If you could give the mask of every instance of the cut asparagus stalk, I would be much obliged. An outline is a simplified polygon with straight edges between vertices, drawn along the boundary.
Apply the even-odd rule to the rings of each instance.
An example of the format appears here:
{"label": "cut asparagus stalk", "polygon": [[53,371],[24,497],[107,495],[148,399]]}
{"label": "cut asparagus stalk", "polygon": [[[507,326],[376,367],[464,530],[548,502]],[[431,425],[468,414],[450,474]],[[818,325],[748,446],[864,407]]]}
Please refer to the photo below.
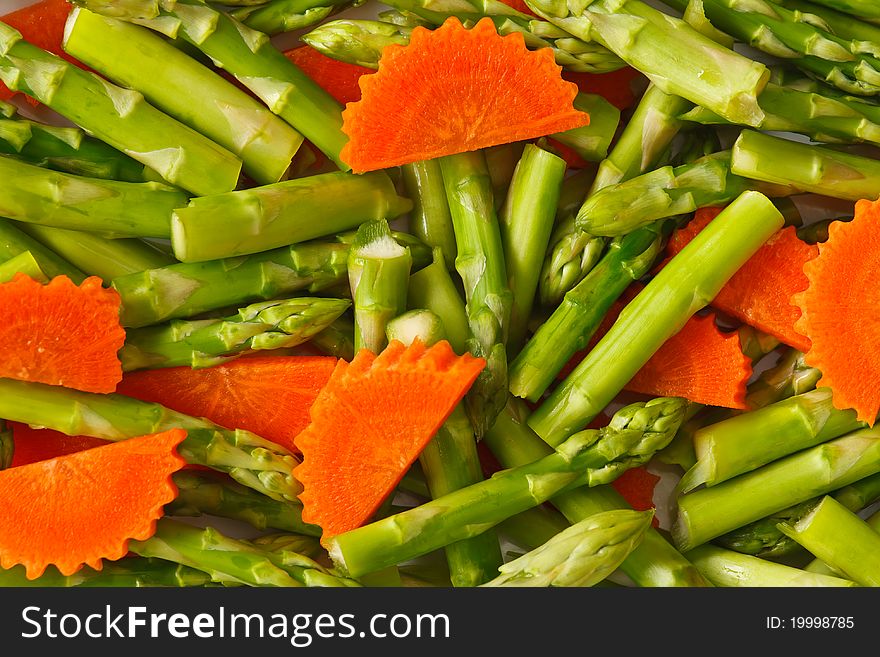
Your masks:
{"label": "cut asparagus stalk", "polygon": [[528,551],[539,547],[571,525],[560,512],[548,505],[544,505],[518,514],[501,522],[497,527],[499,534],[516,545]]}
{"label": "cut asparagus stalk", "polygon": [[306,297],[262,302],[240,309],[237,314],[225,318],[189,321],[173,320],[167,324],[127,330],[125,343],[118,354],[124,371],[131,371],[136,369],[187,366],[194,368],[210,367],[230,360],[249,352],[293,347],[303,343],[325,328],[350,307],[350,301],[343,299]]}
{"label": "cut asparagus stalk", "polygon": [[794,349],[789,349],[780,359],[775,366],[762,372],[759,378],[749,384],[746,397],[746,404],[749,409],[759,409],[792,396],[802,394],[813,390],[821,377],[821,371],[806,364],[804,354]]}
{"label": "cut asparagus stalk", "polygon": [[238,183],[242,163],[235,155],[197,132],[173,119],[148,103],[140,93],[113,84],[23,40],[19,32],[0,21],[0,79],[11,89],[26,93],[98,138],[156,171],[168,182],[199,195],[231,191]]}
{"label": "cut asparagus stalk", "polygon": [[37,260],[30,251],[25,251],[4,262],[0,263],[0,283],[11,281],[17,274],[21,273],[34,280],[44,283],[48,283],[49,279],[42,270]]}
{"label": "cut asparagus stalk", "polygon": [[578,93],[573,101],[573,105],[576,109],[588,113],[590,120],[589,125],[554,134],[552,138],[570,148],[587,162],[600,162],[607,156],[613,139],[615,137],[620,120],[620,110],[600,95],[582,93]]}
{"label": "cut asparagus stalk", "polygon": [[9,158],[0,156],[0,177],[4,182],[4,192],[0,200],[0,215],[20,221],[76,230],[90,231],[110,236],[127,236],[167,238],[171,236],[171,215],[174,209],[186,204],[188,197],[181,191],[163,184],[150,182],[133,183],[87,178],[49,170]]}
{"label": "cut asparagus stalk", "polygon": [[814,0],[815,3],[867,20],[871,20],[876,21],[880,20],[880,8],[871,0]]}
{"label": "cut asparagus stalk", "polygon": [[178,448],[179,453],[188,463],[202,465],[227,473],[240,483],[278,500],[295,500],[302,487],[293,477],[292,470],[299,463],[298,459],[282,447],[245,430],[231,430],[220,427],[203,418],[194,418],[153,403],[144,402],[117,394],[93,394],[60,387],[0,378],[0,417],[34,426],[49,428],[72,436],[83,435],[115,441],[156,433],[174,428],[186,429],[188,435]]}
{"label": "cut asparagus stalk", "polygon": [[410,276],[409,286],[407,295],[409,307],[415,309],[428,309],[441,318],[445,335],[456,354],[463,354],[467,349],[467,341],[469,334],[468,318],[464,307],[464,303],[447,268],[442,251],[435,247],[433,254],[433,262]]}
{"label": "cut asparagus stalk", "polygon": [[446,196],[439,162],[435,159],[402,165],[401,172],[407,195],[414,203],[410,219],[411,231],[424,242],[433,248],[440,248],[448,268],[453,271],[456,254],[456,248],[451,216]]}
{"label": "cut asparagus stalk", "polygon": [[783,218],[766,196],[751,190],[742,194],[653,278],[639,295],[625,307],[617,321],[595,347],[529,418],[529,424],[548,444],[558,445],[598,415],[664,342],[678,331],[695,312],[708,305],[724,284],[782,225]]}
{"label": "cut asparagus stalk", "polygon": [[[383,170],[360,175],[341,172],[331,172],[213,196],[193,198],[187,206],[174,211],[171,221],[171,235],[175,256],[183,262],[196,262],[256,253],[354,228],[368,220],[394,218],[409,211],[413,205],[409,200],[398,196],[390,178]],[[313,220],[320,215],[321,221]]]}
{"label": "cut asparagus stalk", "polygon": [[197,587],[209,585],[212,581],[209,575],[200,570],[181,565],[164,559],[158,559],[129,556],[113,562],[104,562],[100,571],[87,566],[68,576],[61,575],[54,567],[50,567],[37,579],[28,579],[24,567],[19,565],[9,569],[0,569],[0,587],[29,587],[52,588],[87,587],[111,587],[130,588],[153,587]]}
{"label": "cut asparagus stalk", "polygon": [[149,29],[116,19],[105,17],[75,6],[67,22],[64,40],[64,50],[119,85],[142,93],[148,102],[224,147],[242,160],[244,172],[259,184],[273,183],[285,178],[293,157],[303,142],[303,137],[254,98],[180,50]]}
{"label": "cut asparagus stalk", "polygon": [[502,565],[499,576],[484,585],[491,587],[505,586],[528,587],[588,587],[596,584],[608,577],[640,543],[653,517],[653,511],[612,510],[595,514],[571,526],[540,547]]}
{"label": "cut asparagus stalk", "polygon": [[350,7],[362,4],[363,0],[356,1],[348,0],[272,0],[255,6],[245,6],[230,12],[231,16],[253,29],[271,36],[303,29],[319,23],[332,14]]}
{"label": "cut asparagus stalk", "polygon": [[0,262],[4,262],[24,252],[30,252],[36,259],[41,269],[48,278],[53,278],[62,274],[68,277],[78,286],[88,275],[78,269],[42,244],[25,233],[18,227],[24,224],[0,218]]}
{"label": "cut asparagus stalk", "polygon": [[378,355],[387,344],[386,327],[389,321],[406,310],[406,297],[412,261],[409,251],[393,238],[386,220],[365,222],[359,229],[349,255],[348,268],[349,281],[352,293],[355,323],[354,346],[356,352],[367,349]]}
{"label": "cut asparagus stalk", "polygon": [[[831,32],[840,38],[856,42],[852,45],[856,50],[876,55],[878,49],[876,44],[880,43],[880,27],[877,23],[880,18],[880,12],[872,2],[845,0],[821,0],[810,2],[803,0],[783,0],[777,3],[789,9],[817,16],[829,27]],[[857,8],[860,13],[856,15],[855,8],[856,4],[861,5]]]}
{"label": "cut asparagus stalk", "polygon": [[341,317],[317,334],[312,337],[310,344],[324,354],[350,361],[354,358],[354,324],[346,317]]}

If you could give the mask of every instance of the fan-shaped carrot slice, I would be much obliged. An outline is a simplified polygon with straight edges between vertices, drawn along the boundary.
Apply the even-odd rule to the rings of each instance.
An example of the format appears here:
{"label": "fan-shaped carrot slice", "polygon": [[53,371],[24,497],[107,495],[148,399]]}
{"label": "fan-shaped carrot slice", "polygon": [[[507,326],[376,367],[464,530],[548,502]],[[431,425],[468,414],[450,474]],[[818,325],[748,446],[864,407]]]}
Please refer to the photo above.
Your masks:
{"label": "fan-shaped carrot slice", "polygon": [[[799,239],[793,226],[781,230],[767,241],[726,284],[712,302],[711,306],[743,322],[775,337],[784,343],[802,351],[810,349],[809,340],[795,328],[795,324],[801,312],[791,301],[791,296],[807,288],[807,279],[803,271],[805,264],[817,256],[818,248]],[[697,211],[694,218],[683,228],[675,232],[671,238],[668,247],[669,256],[675,255],[720,212],[721,208],[704,208]]]}
{"label": "fan-shaped carrot slice", "polygon": [[458,19],[450,18],[436,30],[415,27],[408,46],[390,45],[383,50],[377,74],[360,77],[361,100],[348,105],[343,113],[343,130],[350,139],[341,152],[342,159],[356,172],[364,172],[551,134],[589,124],[588,114],[575,110],[572,103],[577,91],[576,85],[563,81],[551,49],[526,50],[521,33],[499,36],[491,19],[483,18],[470,30],[464,28]]}
{"label": "fan-shaped carrot slice", "polygon": [[861,200],[855,204],[855,218],[850,222],[833,222],[829,229],[829,240],[818,245],[820,255],[803,267],[809,284],[806,290],[792,297],[803,313],[796,327],[810,338],[811,346],[805,357],[807,363],[821,371],[823,375],[817,385],[831,388],[834,406],[856,409],[858,419],[873,425],[880,410],[880,319],[876,311],[880,298],[876,279],[880,266],[880,201]]}
{"label": "fan-shaped carrot slice", "polygon": [[20,467],[0,471],[0,496],[3,512],[0,516],[0,566],[6,569],[18,564],[24,565],[29,579],[38,578],[49,564],[54,564],[63,575],[73,574],[84,564],[100,570],[104,559],[115,560],[126,556],[128,540],[144,540],[154,533],[157,519],[163,515],[163,507],[177,496],[177,489],[170,476],[185,464],[175,448],[187,436],[185,431],[176,429],[162,433],[128,440]]}
{"label": "fan-shaped carrot slice", "polygon": [[351,362],[340,361],[325,388],[321,391],[311,409],[312,422],[295,440],[304,460],[293,472],[304,488],[299,497],[303,504],[303,520],[322,527],[324,539],[359,526],[369,519],[394,488],[469,388],[485,365],[485,361],[467,354],[457,356],[446,341],[440,341],[427,350],[419,340],[407,347],[394,340],[377,356],[362,349]]}
{"label": "fan-shaped carrot slice", "polygon": [[22,274],[18,274],[12,281],[0,285],[0,306],[3,310],[3,319],[0,323],[0,377],[64,386],[90,392],[113,393],[122,376],[121,364],[117,355],[124,342],[125,333],[119,322],[120,297],[115,290],[103,288],[101,278],[90,277],[77,287],[67,276],[57,276],[46,286]]}
{"label": "fan-shaped carrot slice", "polygon": [[292,439],[310,423],[309,409],[320,391],[325,386],[336,366],[337,358],[322,356],[256,356],[241,358],[208,368],[196,369],[181,367],[137,371],[125,374],[117,392],[142,400],[154,402],[188,415],[203,417],[229,429],[244,429],[292,450],[296,449]]}
{"label": "fan-shaped carrot slice", "polygon": [[47,460],[110,444],[107,440],[85,436],[71,436],[49,429],[34,429],[25,424],[14,422],[9,422],[13,432],[14,446],[13,459],[10,467],[16,467]]}
{"label": "fan-shaped carrot slice", "polygon": [[355,102],[361,98],[361,91],[358,83],[362,75],[375,73],[372,69],[340,61],[327,56],[310,46],[306,45],[288,50],[283,54],[339,102],[344,105],[350,102]]}

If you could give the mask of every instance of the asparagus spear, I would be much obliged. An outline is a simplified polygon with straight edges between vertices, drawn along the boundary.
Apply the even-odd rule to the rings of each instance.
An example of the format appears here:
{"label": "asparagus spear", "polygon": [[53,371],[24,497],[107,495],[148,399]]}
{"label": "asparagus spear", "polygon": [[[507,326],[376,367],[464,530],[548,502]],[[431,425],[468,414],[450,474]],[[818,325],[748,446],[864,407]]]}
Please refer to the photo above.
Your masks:
{"label": "asparagus spear", "polygon": [[[413,205],[409,200],[398,196],[391,180],[385,171],[377,171],[361,175],[339,172],[331,172],[213,196],[195,198],[175,211],[171,220],[171,235],[175,256],[183,262],[195,262],[255,253],[351,229],[370,219],[394,218],[409,211]],[[313,220],[320,215],[321,221]]]}
{"label": "asparagus spear", "polygon": [[362,4],[363,0],[354,1],[350,0],[271,0],[254,6],[247,6],[231,11],[230,15],[253,29],[271,36],[286,32],[290,32],[306,28],[322,21],[333,13]]}
{"label": "asparagus spear", "polygon": [[22,273],[35,280],[45,283],[49,282],[48,278],[40,267],[39,263],[30,251],[25,251],[0,264],[0,283],[11,281],[18,273]]}
{"label": "asparagus spear", "polygon": [[[435,499],[484,480],[473,428],[462,405],[457,405],[447,419],[421,453],[419,459],[431,497]],[[503,561],[498,536],[492,528],[478,535],[447,545],[445,549],[451,585],[458,587],[478,586],[487,582],[496,574]],[[429,345],[446,338],[442,318],[427,310],[408,312],[390,321],[387,326],[388,340],[396,339],[407,345],[417,338]]]}
{"label": "asparagus spear", "polygon": [[872,198],[876,195],[877,181],[880,174],[880,161],[864,156],[842,152],[826,147],[803,143],[749,130],[743,130],[731,149],[731,170],[734,174],[755,180],[790,186],[803,192],[811,192],[831,197],[856,201],[863,198]]}
{"label": "asparagus spear", "polygon": [[843,12],[847,13],[866,20],[880,20],[880,8],[871,0],[812,0],[816,3]]}
{"label": "asparagus spear", "polygon": [[694,436],[694,445],[698,459],[696,465],[685,474],[677,486],[682,494],[703,484],[712,486],[759,467],[789,454],[824,442],[867,426],[856,419],[855,411],[848,409],[837,410],[832,403],[832,397],[830,388],[820,388],[813,391],[791,397],[751,412],[740,414],[700,429]]}
{"label": "asparagus spear", "polygon": [[780,523],[779,527],[781,531],[805,547],[813,554],[834,569],[841,572],[847,578],[863,586],[880,586],[880,561],[876,558],[880,547],[880,535],[861,518],[827,494],[810,512],[794,523]]}
{"label": "asparagus spear", "polygon": [[484,156],[480,151],[447,156],[440,159],[444,184],[452,218],[457,248],[456,268],[463,282],[470,333],[467,342],[467,348],[473,355],[484,358],[487,363],[465,398],[467,410],[478,440],[484,435],[506,402],[507,374],[506,348],[512,299],[505,266],[501,234]]}
{"label": "asparagus spear", "polygon": [[483,586],[572,587],[590,587],[603,580],[615,570],[641,541],[653,517],[653,511],[611,510],[593,515],[571,526],[540,547],[500,567],[501,574]]}
{"label": "asparagus spear", "polygon": [[151,182],[133,183],[87,178],[49,170],[0,155],[0,176],[4,181],[4,193],[0,199],[0,215],[23,222],[33,222],[56,227],[97,232],[105,235],[167,238],[171,236],[171,215],[174,209],[186,204],[188,197],[182,192],[163,184]]}
{"label": "asparagus spear", "polygon": [[839,489],[833,493],[833,497],[847,508],[853,511],[859,511],[867,507],[872,504],[880,498],[880,475],[874,475],[865,478]]}
{"label": "asparagus spear", "polygon": [[[576,488],[588,482],[587,471],[602,472],[614,468],[615,462],[628,463],[639,459],[651,445],[665,444],[673,435],[683,414],[685,403],[680,399],[661,398],[624,408],[608,426],[598,430],[586,430],[571,437],[550,455],[525,465],[496,473],[492,478],[463,488],[408,510],[330,538],[326,543],[327,550],[339,568],[355,577],[414,558],[457,541],[480,534],[512,515],[541,504],[558,493]],[[629,419],[635,413],[640,421],[630,425]]]}
{"label": "asparagus spear", "polygon": [[775,461],[758,469],[709,488],[702,488],[678,497],[676,518],[673,528],[673,539],[680,550],[686,551],[742,526],[794,505],[822,495],[866,477],[880,472],[880,436],[876,427],[872,429],[863,429]]}
{"label": "asparagus spear", "polygon": [[433,262],[410,276],[407,298],[409,307],[415,309],[427,309],[440,317],[443,323],[444,334],[455,352],[462,355],[467,349],[466,343],[469,333],[468,318],[460,295],[446,267],[443,253],[438,247],[433,250]]}
{"label": "asparagus spear", "polygon": [[167,515],[190,516],[210,515],[243,521],[260,530],[275,529],[310,536],[321,536],[320,527],[303,522],[301,517],[302,505],[298,500],[278,501],[242,485],[222,473],[209,471],[181,470],[173,475],[173,480],[178,489],[178,496],[164,508]]}
{"label": "asparagus spear", "polygon": [[[514,143],[500,144],[482,149],[493,194],[495,211],[499,212],[507,195],[517,165],[525,150],[525,142],[512,142]],[[538,140],[539,145],[547,140]]]}
{"label": "asparagus spear", "polygon": [[27,578],[24,567],[19,565],[8,569],[0,569],[0,587],[39,587],[43,588],[76,587],[120,587],[129,588],[152,587],[197,587],[211,584],[211,578],[203,571],[161,559],[128,556],[120,560],[109,562],[105,561],[99,571],[85,565],[74,574],[67,576],[62,575],[52,566],[39,578],[31,580]]}
{"label": "asparagus spear", "polygon": [[527,326],[536,293],[541,263],[549,241],[566,165],[562,159],[532,144],[528,144],[517,166],[503,207],[499,215],[505,266],[512,298],[508,343],[513,354],[526,337]]}
{"label": "asparagus spear", "polygon": [[618,320],[596,346],[529,418],[529,424],[548,444],[558,445],[602,411],[659,347],[697,311],[709,303],[725,283],[760,246],[783,225],[782,216],[764,195],[751,191],[742,194],[732,203],[680,253],[669,262],[622,312]]}
{"label": "asparagus spear", "polygon": [[394,240],[387,222],[383,220],[362,223],[349,255],[348,272],[354,307],[355,326],[354,345],[356,352],[364,348],[378,354],[387,345],[386,326],[390,320],[404,312],[406,308],[406,295],[412,260],[409,251]]}
{"label": "asparagus spear", "polygon": [[501,522],[497,527],[499,535],[527,551],[536,549],[570,526],[570,524],[560,512],[548,505],[544,505],[523,512]]}
{"label": "asparagus spear", "polygon": [[196,194],[211,194],[233,190],[238,182],[241,162],[235,155],[188,127],[178,122],[148,103],[140,93],[117,86],[23,40],[19,32],[4,23],[0,22],[0,77],[10,89],[26,93],[98,138],[156,171],[168,182]]}
{"label": "asparagus spear", "polygon": [[808,2],[804,0],[782,0],[777,3],[789,9],[817,16],[828,26],[833,34],[843,39],[855,41],[854,47],[867,53],[876,55],[877,51],[876,43],[880,43],[880,28],[877,24],[880,13],[872,2],[860,2],[859,14],[855,15],[855,4],[847,0],[832,0]]}
{"label": "asparagus spear", "polygon": [[166,324],[127,330],[125,343],[119,353],[123,371],[183,366],[195,368],[209,367],[235,358],[249,352],[292,347],[303,343],[325,328],[349,308],[350,301],[342,299],[305,297],[261,302],[239,309],[237,314],[224,318],[189,321],[176,319]]}
{"label": "asparagus spear", "polygon": [[339,318],[323,330],[311,338],[310,344],[324,354],[350,361],[354,358],[354,323],[344,316]]}
{"label": "asparagus spear", "polygon": [[243,584],[253,586],[282,586],[286,587],[321,586],[338,587],[359,586],[356,582],[336,576],[314,561],[302,555],[290,552],[278,553],[263,549],[253,544],[225,536],[212,527],[200,528],[169,518],[163,518],[157,521],[156,531],[149,539],[129,542],[129,550],[141,556],[162,559],[200,570],[210,575],[212,581],[227,584]]}
{"label": "asparagus spear", "polygon": [[0,471],[11,466],[14,450],[14,440],[12,428],[7,424],[5,420],[0,419]]}
{"label": "asparagus spear", "polygon": [[59,275],[67,275],[75,284],[80,284],[87,276],[86,274],[37,241],[32,238],[20,229],[21,223],[0,218],[0,262],[4,262],[24,252],[29,252],[37,261],[41,269],[47,277],[52,278]]}
{"label": "asparagus spear", "polygon": [[850,580],[807,572],[801,569],[707,544],[689,551],[685,554],[703,574],[717,586],[726,587],[853,587],[858,584]]}
{"label": "asparagus spear", "polygon": [[534,402],[540,399],[565,365],[578,350],[584,349],[613,303],[633,281],[645,275],[661,251],[665,239],[658,223],[643,227],[612,241],[600,262],[584,279],[565,294],[561,303],[552,314],[536,331],[510,365],[509,391],[516,396],[526,398]]}
{"label": "asparagus spear", "polygon": [[414,234],[431,247],[440,248],[449,270],[454,269],[456,250],[452,221],[443,183],[439,162],[435,159],[401,166],[401,173],[407,196],[414,202],[410,218],[410,225]]}
{"label": "asparagus spear", "polygon": [[69,435],[82,435],[116,441],[177,428],[187,430],[187,437],[178,448],[180,455],[189,463],[201,465],[227,473],[240,483],[278,500],[295,500],[302,489],[291,473],[299,460],[284,448],[247,431],[226,429],[201,418],[194,418],[153,403],[144,402],[118,394],[94,394],[61,387],[0,378],[0,417],[32,425],[53,429]]}
{"label": "asparagus spear", "polygon": [[167,255],[152,244],[135,238],[110,239],[91,233],[70,230],[33,223],[21,223],[20,229],[81,269],[88,274],[98,276],[108,283],[114,278],[128,274],[169,265],[176,261]]}
{"label": "asparagus spear", "polygon": [[183,52],[149,29],[75,7],[69,16],[64,37],[64,50],[119,85],[138,91],[153,105],[204,135],[242,159],[244,172],[259,184],[274,183],[284,178],[295,154],[303,142],[302,136],[257,100]]}
{"label": "asparagus spear", "polygon": [[748,125],[758,125],[763,117],[756,98],[766,83],[770,73],[764,65],[737,53],[701,34],[682,20],[665,14],[638,0],[597,0],[587,3],[578,3],[565,0],[530,0],[526,3],[535,13],[569,33],[586,41],[595,41],[609,49],[630,65],[643,73],[664,92],[685,98],[696,104],[704,106],[729,120]]}
{"label": "asparagus spear", "polygon": [[762,372],[759,378],[749,384],[746,397],[746,406],[750,409],[758,409],[795,395],[799,395],[813,390],[821,377],[821,371],[806,364],[804,354],[794,349],[788,349],[775,366]]}

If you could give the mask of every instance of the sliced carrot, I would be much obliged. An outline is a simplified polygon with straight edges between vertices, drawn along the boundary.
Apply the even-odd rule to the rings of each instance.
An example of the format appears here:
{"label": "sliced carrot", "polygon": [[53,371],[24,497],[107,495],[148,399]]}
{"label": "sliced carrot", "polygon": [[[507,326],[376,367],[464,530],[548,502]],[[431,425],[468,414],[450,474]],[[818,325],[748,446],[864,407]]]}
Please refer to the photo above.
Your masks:
{"label": "sliced carrot", "polygon": [[[2,16],[0,20],[18,30],[26,41],[55,54],[77,65],[83,67],[80,63],[65,52],[62,46],[64,30],[67,18],[73,6],[66,0],[42,0]],[[0,99],[8,100],[17,93],[8,89],[4,83],[0,82]],[[33,105],[39,104],[33,99],[28,96],[28,101]]]}
{"label": "sliced carrot", "polygon": [[300,68],[307,75],[339,102],[344,105],[350,102],[355,102],[361,98],[361,91],[358,83],[362,75],[375,73],[372,69],[340,61],[327,56],[308,45],[304,45],[285,51],[285,56]]}
{"label": "sliced carrot", "polygon": [[71,575],[84,565],[100,570],[104,559],[115,560],[127,555],[128,540],[145,540],[155,532],[156,520],[163,515],[163,507],[177,496],[177,489],[170,477],[185,464],[175,449],[186,436],[186,431],[176,429],[162,433],[127,440],[32,464],[0,471],[0,498],[4,512],[0,516],[0,567],[9,568],[19,564],[24,565],[29,579],[38,578],[51,563],[63,574]]}
{"label": "sliced carrot", "polygon": [[876,279],[880,266],[880,201],[861,200],[856,203],[854,219],[850,222],[833,222],[829,228],[829,240],[818,245],[819,255],[803,267],[809,284],[807,290],[792,297],[803,313],[796,327],[810,338],[811,346],[805,357],[807,363],[821,371],[823,375],[817,385],[830,387],[834,406],[856,409],[858,419],[874,426],[880,407],[880,324],[876,310],[880,301],[880,291]]}
{"label": "sliced carrot", "polygon": [[48,429],[34,429],[25,424],[14,422],[9,422],[13,432],[14,449],[11,467],[16,467],[47,460],[110,444],[107,440],[85,436],[71,436]]}
{"label": "sliced carrot", "polygon": [[[805,352],[810,348],[809,340],[794,327],[801,311],[791,302],[791,296],[807,288],[807,278],[803,271],[806,263],[816,257],[819,248],[798,239],[795,227],[786,227],[769,239],[734,275],[712,301],[711,306],[743,322],[775,337],[784,343]],[[670,256],[675,255],[720,212],[721,208],[705,208],[698,211],[688,225],[672,234],[667,251]]]}
{"label": "sliced carrot", "polygon": [[[621,496],[625,498],[632,508],[636,510],[645,510],[656,507],[653,497],[657,485],[661,478],[648,471],[644,465],[627,470],[614,480],[611,484]],[[659,527],[659,521],[656,517],[652,520],[654,527]]]}
{"label": "sliced carrot", "polygon": [[324,356],[255,356],[242,358],[208,368],[194,369],[182,367],[126,372],[117,392],[145,401],[154,402],[188,415],[203,417],[229,429],[245,429],[294,451],[294,437],[310,423],[309,409],[320,391],[327,383],[336,366],[337,358]]}
{"label": "sliced carrot", "polygon": [[563,71],[562,75],[563,79],[576,84],[581,92],[600,95],[620,110],[626,110],[634,105],[637,97],[636,88],[637,82],[646,80],[639,70],[626,66],[614,71],[603,73],[591,73]]}
{"label": "sliced carrot", "polygon": [[427,348],[418,340],[408,347],[394,340],[377,356],[362,349],[351,362],[339,361],[328,383],[311,407],[311,424],[294,440],[303,455],[303,463],[295,468],[294,475],[302,485],[303,519],[322,528],[324,539],[360,526],[372,516],[468,390],[485,365],[485,360],[466,354],[458,357],[445,340]]}
{"label": "sliced carrot", "polygon": [[68,387],[90,392],[113,393],[122,376],[121,364],[117,353],[124,343],[125,333],[119,322],[120,297],[116,291],[102,286],[101,278],[89,277],[78,287],[67,276],[58,276],[45,286],[21,273],[11,281],[0,285],[0,306],[3,310],[3,320],[0,324],[0,377]]}
{"label": "sliced carrot", "polygon": [[361,100],[348,105],[343,113],[343,131],[350,139],[341,152],[342,159],[357,173],[548,135],[588,124],[589,116],[573,107],[577,86],[563,80],[550,48],[527,51],[521,33],[499,36],[490,18],[483,18],[471,29],[465,29],[457,18],[451,17],[438,29],[414,28],[408,46],[390,45],[383,50],[377,73],[360,77]]}

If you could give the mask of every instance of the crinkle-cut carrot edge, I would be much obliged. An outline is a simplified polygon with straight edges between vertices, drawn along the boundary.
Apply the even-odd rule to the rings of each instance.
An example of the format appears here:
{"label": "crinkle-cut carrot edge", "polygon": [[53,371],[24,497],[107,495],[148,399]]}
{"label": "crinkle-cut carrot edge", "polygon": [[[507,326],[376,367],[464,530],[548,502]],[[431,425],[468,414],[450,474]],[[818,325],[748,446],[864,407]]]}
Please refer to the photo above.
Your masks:
{"label": "crinkle-cut carrot edge", "polygon": [[104,559],[118,560],[127,554],[129,540],[145,540],[155,533],[157,519],[163,516],[164,506],[176,497],[178,490],[170,476],[186,464],[175,449],[187,437],[184,430],[174,429],[162,433],[139,437],[23,466],[0,471],[0,496],[4,510],[0,523],[0,566],[7,569],[19,564],[24,565],[28,579],[37,579],[51,563],[64,575],[71,575],[85,564],[100,571]]}
{"label": "crinkle-cut carrot edge", "polygon": [[811,347],[805,354],[805,362],[823,372],[817,386],[831,388],[834,407],[841,409],[855,409],[859,420],[873,426],[880,410],[880,323],[876,310],[880,304],[876,275],[880,268],[880,201],[859,200],[855,206],[854,219],[850,222],[833,222],[829,228],[829,240],[818,245],[820,255],[805,265],[804,270],[810,286],[803,292],[794,295],[791,300],[803,311],[795,327],[811,340]]}
{"label": "crinkle-cut carrot edge", "polygon": [[67,387],[94,393],[112,393],[122,378],[122,368],[117,352],[124,345],[125,331],[119,322],[120,296],[115,290],[103,287],[101,278],[91,276],[77,286],[66,276],[57,276],[45,285],[19,272],[11,281],[0,284],[0,305],[5,315],[0,328],[0,376],[14,379]]}
{"label": "crinkle-cut carrot edge", "polygon": [[[294,475],[302,485],[303,520],[322,527],[324,541],[335,535],[358,527],[370,518],[462,398],[485,365],[485,360],[466,354],[458,357],[445,340],[427,348],[418,340],[408,347],[394,339],[378,356],[362,349],[351,362],[339,361],[329,381],[311,407],[311,424],[295,438],[295,443],[303,455],[302,463],[294,469]],[[410,414],[405,412],[410,398],[415,403]]]}
{"label": "crinkle-cut carrot edge", "polygon": [[390,45],[383,49],[377,73],[360,77],[361,100],[348,104],[343,113],[343,132],[350,138],[341,151],[341,158],[357,173],[380,169],[552,134],[589,124],[588,115],[575,109],[572,103],[578,87],[562,79],[560,66],[556,64],[551,49],[527,50],[521,33],[499,36],[490,18],[484,18],[468,31],[456,17],[450,17],[438,29],[414,28],[408,46]]}

